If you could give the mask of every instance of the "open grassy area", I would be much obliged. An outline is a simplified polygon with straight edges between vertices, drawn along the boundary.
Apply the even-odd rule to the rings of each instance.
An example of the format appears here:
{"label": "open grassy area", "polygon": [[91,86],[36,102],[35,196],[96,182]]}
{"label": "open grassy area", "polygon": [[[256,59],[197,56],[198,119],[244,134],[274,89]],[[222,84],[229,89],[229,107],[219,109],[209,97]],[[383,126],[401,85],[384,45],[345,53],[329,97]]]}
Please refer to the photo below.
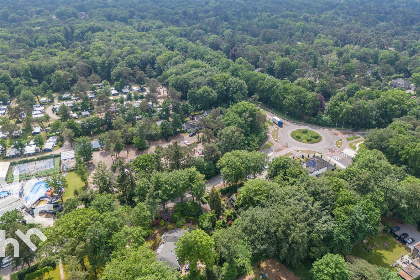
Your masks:
{"label": "open grassy area", "polygon": [[67,183],[68,183],[68,187],[65,192],[63,196],[63,200],[66,201],[66,200],[74,197],[74,190],[81,190],[84,185],[83,181],[80,178],[75,172],[69,172],[66,177]]}
{"label": "open grassy area", "polygon": [[292,138],[300,142],[307,143],[317,143],[321,141],[322,139],[321,135],[312,130],[308,129],[297,129],[291,133]]}
{"label": "open grassy area", "polygon": [[340,140],[337,140],[335,144],[337,148],[341,148],[342,146],[342,139],[338,139]]}
{"label": "open grassy area", "polygon": [[357,146],[357,144],[363,142],[364,140],[362,139],[360,140],[359,140],[349,143],[350,148],[353,148],[351,149],[356,150]]}
{"label": "open grassy area", "polygon": [[269,142],[265,144],[263,148],[263,150],[267,149],[273,146],[274,144],[271,142]]}
{"label": "open grassy area", "polygon": [[358,135],[355,136],[347,137],[346,140],[349,141],[355,140],[360,138],[360,136]]}
{"label": "open grassy area", "polygon": [[268,120],[266,120],[266,122],[269,126],[273,126],[274,124],[274,123]]}
{"label": "open grassy area", "polygon": [[272,137],[277,143],[279,139],[279,128],[277,125],[272,131]]}
{"label": "open grassy area", "polygon": [[[375,237],[369,237],[367,243],[365,244],[362,242],[353,247],[351,254],[357,257],[362,258],[372,264],[387,268],[403,255],[408,254],[408,252],[405,247],[395,241],[395,239],[389,235],[385,234],[380,235]],[[374,248],[369,252],[363,248],[363,244],[366,248],[370,246]],[[388,244],[387,248],[384,247],[384,243]]]}

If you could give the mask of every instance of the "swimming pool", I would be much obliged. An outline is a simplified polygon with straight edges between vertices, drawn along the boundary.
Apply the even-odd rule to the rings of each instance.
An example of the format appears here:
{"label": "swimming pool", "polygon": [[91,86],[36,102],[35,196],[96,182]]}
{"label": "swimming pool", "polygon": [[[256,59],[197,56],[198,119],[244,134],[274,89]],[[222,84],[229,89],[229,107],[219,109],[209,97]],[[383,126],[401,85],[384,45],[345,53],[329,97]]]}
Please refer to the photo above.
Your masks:
{"label": "swimming pool", "polygon": [[10,195],[10,192],[6,191],[0,191],[0,199],[3,198],[4,198]]}
{"label": "swimming pool", "polygon": [[46,191],[48,190],[48,186],[46,182],[44,181],[39,181],[34,184],[31,190],[27,195],[25,201],[27,203],[33,203],[37,201],[40,197],[45,196]]}

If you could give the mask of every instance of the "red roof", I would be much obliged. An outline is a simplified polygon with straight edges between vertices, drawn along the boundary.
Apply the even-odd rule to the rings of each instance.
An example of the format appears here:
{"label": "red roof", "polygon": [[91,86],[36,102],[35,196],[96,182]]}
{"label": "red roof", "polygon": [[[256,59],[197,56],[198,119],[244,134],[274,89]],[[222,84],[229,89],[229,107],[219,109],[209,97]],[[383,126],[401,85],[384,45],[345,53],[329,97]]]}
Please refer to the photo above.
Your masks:
{"label": "red roof", "polygon": [[402,277],[404,279],[408,280],[412,280],[413,278],[405,272],[402,270],[401,269],[398,273],[400,277]]}

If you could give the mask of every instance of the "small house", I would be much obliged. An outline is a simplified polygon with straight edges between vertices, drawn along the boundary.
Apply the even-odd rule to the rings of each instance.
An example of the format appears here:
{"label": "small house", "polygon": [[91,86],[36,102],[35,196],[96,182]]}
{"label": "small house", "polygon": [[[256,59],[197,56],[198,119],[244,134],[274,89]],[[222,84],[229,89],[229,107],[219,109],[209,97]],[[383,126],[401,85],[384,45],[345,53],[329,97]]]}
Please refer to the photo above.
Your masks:
{"label": "small house", "polygon": [[21,131],[23,130],[17,130],[18,131],[14,131],[12,134],[13,138],[17,138],[21,137],[23,132]]}
{"label": "small house", "polygon": [[119,92],[117,90],[113,89],[111,91],[111,95],[114,96],[118,96],[119,94]]}
{"label": "small house", "polygon": [[71,94],[70,93],[66,93],[62,95],[62,99],[64,100],[68,100],[71,99]]}
{"label": "small house", "polygon": [[18,156],[22,153],[19,150],[13,147],[12,147],[6,151],[6,158],[13,158]]}
{"label": "small house", "polygon": [[403,268],[403,272],[404,270],[407,274],[415,279],[420,276],[420,271],[417,267],[412,264],[410,264],[408,265],[404,267]]}
{"label": "small house", "polygon": [[90,117],[90,113],[88,111],[85,111],[81,112],[82,119],[83,118]]}
{"label": "small house", "polygon": [[47,104],[48,103],[47,98],[41,98],[40,100],[40,104]]}
{"label": "small house", "polygon": [[75,113],[70,113],[70,117],[74,119],[78,119],[78,115]]}
{"label": "small house", "polygon": [[390,86],[396,88],[403,88],[405,90],[413,90],[414,92],[415,88],[414,85],[411,84],[405,79],[400,78],[395,80],[390,83]]}
{"label": "small house", "polygon": [[29,145],[24,148],[24,156],[30,156],[35,155],[38,151],[39,153],[39,148],[34,145]]}
{"label": "small house", "polygon": [[54,143],[52,142],[48,142],[44,145],[43,150],[43,152],[52,152],[54,148]]}
{"label": "small house", "polygon": [[401,269],[398,273],[399,276],[403,279],[408,280],[412,280],[413,278],[404,271],[402,270]]}
{"label": "small house", "polygon": [[190,132],[196,131],[199,128],[195,121],[189,121],[185,123],[182,126],[185,131]]}
{"label": "small house", "polygon": [[99,142],[99,141],[96,140],[91,142],[92,146],[93,149],[96,150],[100,150],[98,149],[102,148],[102,146]]}
{"label": "small house", "polygon": [[316,156],[304,162],[302,165],[309,173],[309,176],[316,176],[320,175],[324,173],[328,170],[335,170],[335,166],[317,156]]}
{"label": "small house", "polygon": [[58,142],[58,137],[56,136],[52,136],[48,138],[47,143],[53,143],[54,147]]}
{"label": "small house", "polygon": [[131,92],[129,87],[127,86],[122,89],[122,93],[125,95],[129,93],[130,92]]}
{"label": "small house", "polygon": [[38,126],[37,127],[33,127],[32,134],[33,136],[41,133],[42,132],[42,128]]}

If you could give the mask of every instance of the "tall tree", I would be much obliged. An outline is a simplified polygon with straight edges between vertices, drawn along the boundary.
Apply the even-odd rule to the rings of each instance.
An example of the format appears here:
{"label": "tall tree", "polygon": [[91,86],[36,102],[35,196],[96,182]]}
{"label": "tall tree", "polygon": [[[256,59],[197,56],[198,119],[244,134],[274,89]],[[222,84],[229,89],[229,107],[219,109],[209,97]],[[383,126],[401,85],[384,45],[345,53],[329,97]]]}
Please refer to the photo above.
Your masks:
{"label": "tall tree", "polygon": [[93,155],[93,148],[89,137],[88,136],[84,136],[79,138],[76,140],[76,153],[79,158],[83,160],[83,162],[87,162],[91,160]]}
{"label": "tall tree", "polygon": [[184,236],[180,237],[175,250],[176,254],[181,262],[184,263],[188,261],[192,272],[197,272],[197,265],[199,261],[204,264],[208,267],[210,267],[214,264],[215,256],[215,250],[214,252],[215,243],[212,237],[211,237],[206,233],[202,230],[198,229],[191,232],[186,232]]}
{"label": "tall tree", "polygon": [[314,262],[311,269],[310,273],[313,279],[326,280],[332,280],[330,279],[339,280],[349,280],[351,275],[351,274],[345,261],[342,256],[338,255],[331,254],[327,254],[321,259]]}
{"label": "tall tree", "polygon": [[97,165],[93,174],[93,183],[95,187],[99,189],[99,193],[113,193],[114,183],[114,179],[112,173],[109,171],[104,162],[100,161]]}
{"label": "tall tree", "polygon": [[208,202],[211,210],[214,211],[217,217],[220,217],[221,214],[223,209],[221,195],[220,197],[220,192],[213,186],[209,194]]}

